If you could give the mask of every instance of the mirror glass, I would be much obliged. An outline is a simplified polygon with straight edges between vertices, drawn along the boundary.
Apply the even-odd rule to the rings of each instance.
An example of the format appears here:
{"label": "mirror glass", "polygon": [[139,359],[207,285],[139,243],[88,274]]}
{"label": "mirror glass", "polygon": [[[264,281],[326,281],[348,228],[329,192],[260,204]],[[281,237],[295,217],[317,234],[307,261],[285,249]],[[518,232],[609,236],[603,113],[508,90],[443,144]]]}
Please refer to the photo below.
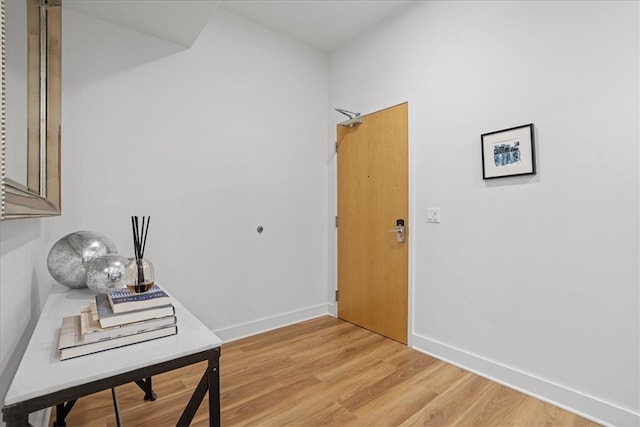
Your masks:
{"label": "mirror glass", "polygon": [[57,215],[61,214],[60,199],[60,131],[61,105],[61,9],[60,0],[12,0],[2,2],[2,66],[3,92],[2,139],[5,168],[2,183],[4,202],[2,206],[2,219],[25,218]]}
{"label": "mirror glass", "polygon": [[5,72],[6,96],[5,119],[11,126],[6,127],[6,138],[5,157],[12,160],[6,164],[5,175],[18,183],[27,186],[27,30],[27,3],[23,1],[7,1],[5,8],[5,51],[6,67]]}

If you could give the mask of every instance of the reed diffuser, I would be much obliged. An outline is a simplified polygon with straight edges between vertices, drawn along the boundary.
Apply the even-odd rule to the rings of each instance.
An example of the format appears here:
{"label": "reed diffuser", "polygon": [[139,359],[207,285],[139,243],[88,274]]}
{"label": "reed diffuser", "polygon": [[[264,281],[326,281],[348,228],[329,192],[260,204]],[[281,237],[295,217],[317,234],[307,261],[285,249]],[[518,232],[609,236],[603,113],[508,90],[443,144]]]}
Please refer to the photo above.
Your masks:
{"label": "reed diffuser", "polygon": [[141,224],[138,216],[132,216],[131,219],[134,249],[135,258],[131,260],[127,268],[127,274],[126,285],[129,290],[134,293],[144,293],[153,287],[155,281],[154,276],[153,266],[150,261],[144,259],[144,254],[150,221],[150,217],[145,218],[143,215]]}

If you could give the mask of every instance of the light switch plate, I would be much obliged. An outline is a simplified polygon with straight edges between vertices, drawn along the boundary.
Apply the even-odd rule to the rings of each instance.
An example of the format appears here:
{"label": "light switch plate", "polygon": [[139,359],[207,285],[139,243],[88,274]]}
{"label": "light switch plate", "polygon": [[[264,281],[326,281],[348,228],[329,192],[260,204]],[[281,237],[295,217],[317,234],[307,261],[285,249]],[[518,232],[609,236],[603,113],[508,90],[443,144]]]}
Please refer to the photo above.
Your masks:
{"label": "light switch plate", "polygon": [[432,208],[427,208],[427,222],[430,223],[440,223],[440,216],[441,218],[440,212],[440,208],[438,207],[430,207]]}

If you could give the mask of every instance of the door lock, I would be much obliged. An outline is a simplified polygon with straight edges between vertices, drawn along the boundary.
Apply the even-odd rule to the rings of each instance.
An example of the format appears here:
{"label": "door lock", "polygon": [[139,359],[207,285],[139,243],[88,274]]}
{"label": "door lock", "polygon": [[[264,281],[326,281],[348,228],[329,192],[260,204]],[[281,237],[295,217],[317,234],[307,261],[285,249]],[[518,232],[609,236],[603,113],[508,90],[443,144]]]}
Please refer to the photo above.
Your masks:
{"label": "door lock", "polygon": [[396,239],[398,243],[402,243],[406,242],[406,231],[404,219],[397,219],[396,222],[396,228],[388,230],[390,232],[397,233],[396,235]]}

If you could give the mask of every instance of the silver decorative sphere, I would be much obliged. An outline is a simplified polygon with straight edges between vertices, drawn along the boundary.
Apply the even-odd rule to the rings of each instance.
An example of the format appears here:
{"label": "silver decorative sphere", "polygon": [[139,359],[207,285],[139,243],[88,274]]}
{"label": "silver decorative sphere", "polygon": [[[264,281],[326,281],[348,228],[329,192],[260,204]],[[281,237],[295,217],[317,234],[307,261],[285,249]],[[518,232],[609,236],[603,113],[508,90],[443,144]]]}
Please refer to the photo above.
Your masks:
{"label": "silver decorative sphere", "polygon": [[99,256],[117,253],[117,249],[114,243],[105,236],[99,233],[90,231],[79,231],[66,235],[55,243],[48,254],[47,263],[48,269],[53,278],[62,285],[72,288],[81,288],[86,287],[87,279],[87,272],[86,268],[89,261]]}
{"label": "silver decorative sphere", "polygon": [[116,254],[107,254],[95,258],[90,261],[87,266],[87,287],[98,294],[106,294],[109,289],[126,287],[126,270],[129,262],[127,258]]}

